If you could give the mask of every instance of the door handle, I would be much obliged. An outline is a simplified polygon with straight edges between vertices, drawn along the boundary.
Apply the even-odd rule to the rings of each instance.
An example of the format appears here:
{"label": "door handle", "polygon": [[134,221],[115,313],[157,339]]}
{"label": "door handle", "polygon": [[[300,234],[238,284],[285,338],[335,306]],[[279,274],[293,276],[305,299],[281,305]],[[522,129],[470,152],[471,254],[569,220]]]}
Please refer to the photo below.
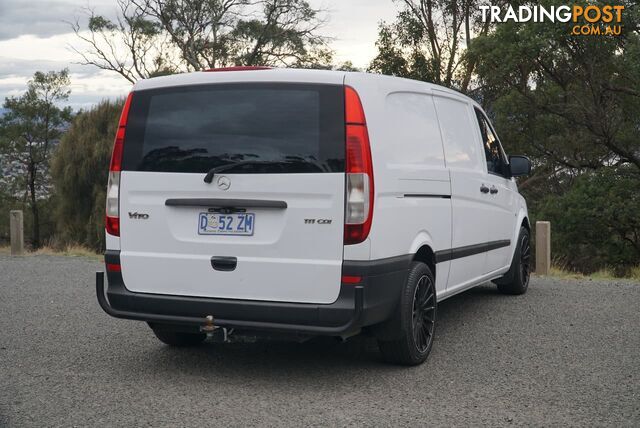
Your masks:
{"label": "door handle", "polygon": [[490,190],[489,187],[488,187],[483,184],[482,184],[480,188],[480,190],[481,192],[486,194],[487,192],[488,194]]}
{"label": "door handle", "polygon": [[491,186],[490,191],[491,194],[497,194],[498,192],[498,188],[494,186]]}
{"label": "door handle", "polygon": [[232,271],[236,269],[237,263],[237,257],[212,256],[211,259],[211,264],[213,268],[218,271]]}

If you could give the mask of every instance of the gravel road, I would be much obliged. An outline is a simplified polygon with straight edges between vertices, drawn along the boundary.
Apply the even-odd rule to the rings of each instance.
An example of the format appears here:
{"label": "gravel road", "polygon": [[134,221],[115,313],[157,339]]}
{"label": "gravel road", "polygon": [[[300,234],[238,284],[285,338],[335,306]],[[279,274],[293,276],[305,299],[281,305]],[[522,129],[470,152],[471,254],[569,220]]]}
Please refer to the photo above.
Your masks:
{"label": "gravel road", "polygon": [[490,283],[442,302],[434,349],[426,364],[411,369],[382,364],[374,339],[358,336],[342,344],[332,339],[318,339],[303,344],[270,342],[221,344],[209,343],[194,349],[171,349],[159,343],[144,323],[113,319],[101,311],[95,299],[94,272],[102,264],[81,258],[42,256],[11,259],[0,255],[0,426],[155,426],[338,425],[398,426],[539,425],[640,426],[640,284],[625,281],[613,282],[534,278],[526,296],[501,296]]}

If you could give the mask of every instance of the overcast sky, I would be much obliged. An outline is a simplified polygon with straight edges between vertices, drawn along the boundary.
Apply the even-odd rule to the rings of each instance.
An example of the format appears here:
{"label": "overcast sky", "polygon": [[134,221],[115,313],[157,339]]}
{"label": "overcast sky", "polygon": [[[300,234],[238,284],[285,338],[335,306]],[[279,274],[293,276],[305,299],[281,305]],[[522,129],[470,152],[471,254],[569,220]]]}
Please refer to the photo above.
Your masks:
{"label": "overcast sky", "polygon": [[[112,98],[128,93],[130,83],[117,74],[100,70],[94,67],[75,64],[80,58],[69,48],[70,44],[78,45],[78,41],[65,21],[70,21],[76,16],[81,16],[83,7],[92,7],[99,15],[116,16],[116,0],[0,0],[0,104],[8,95],[20,95],[24,91],[27,80],[37,71],[59,70],[68,67],[71,74],[72,92],[70,103],[74,109],[85,108],[105,98]],[[366,67],[376,53],[375,46],[378,23],[383,20],[390,21],[395,17],[396,8],[392,0],[309,0],[313,6],[329,9],[329,21],[321,33],[335,39],[331,44],[336,53],[335,62],[350,60],[358,67]]]}

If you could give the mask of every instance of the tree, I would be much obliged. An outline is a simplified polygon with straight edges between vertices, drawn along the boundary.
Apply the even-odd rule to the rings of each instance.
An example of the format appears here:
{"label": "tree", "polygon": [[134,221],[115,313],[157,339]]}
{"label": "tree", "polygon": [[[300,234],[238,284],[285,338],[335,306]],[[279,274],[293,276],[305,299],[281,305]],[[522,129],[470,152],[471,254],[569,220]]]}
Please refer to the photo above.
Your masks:
{"label": "tree", "polygon": [[[394,23],[381,25],[377,43],[378,55],[371,63],[370,70],[432,82],[466,92],[482,104],[493,120],[508,153],[528,154],[534,165],[534,174],[519,182],[519,188],[525,194],[533,220],[538,218],[554,222],[554,250],[563,264],[587,272],[596,267],[615,266],[619,273],[639,262],[636,195],[640,173],[640,12],[635,1],[625,0],[616,3],[624,5],[623,32],[620,36],[577,36],[572,34],[574,22],[541,22],[488,24],[480,22],[478,2],[438,0],[397,0],[402,7]],[[525,1],[490,2],[499,6],[559,6],[567,3],[559,0]],[[594,2],[578,1],[583,7]]]}
{"label": "tree", "polygon": [[122,109],[123,99],[115,102],[104,101],[87,111],[76,115],[68,130],[62,138],[52,161],[51,172],[56,192],[56,208],[54,214],[57,226],[58,239],[63,243],[72,244],[79,243],[98,251],[104,250],[104,223],[105,203],[108,167],[119,116]]}
{"label": "tree", "polygon": [[7,112],[0,121],[0,134],[4,135],[2,149],[4,158],[18,169],[20,173],[16,178],[15,190],[23,192],[30,209],[32,222],[31,233],[31,244],[35,249],[41,245],[39,203],[48,197],[50,189],[49,180],[49,163],[54,146],[72,116],[70,107],[61,108],[58,104],[68,99],[70,82],[67,69],[57,72],[36,72],[29,82],[27,91],[21,97],[7,97],[3,105]]}
{"label": "tree", "polygon": [[631,166],[619,168],[604,167],[594,172],[586,173],[577,178],[573,186],[560,199],[554,195],[547,195],[541,204],[539,215],[553,223],[552,241],[555,261],[573,270],[589,273],[610,267],[617,275],[624,275],[628,269],[638,265],[640,261],[640,201],[640,177]]}
{"label": "tree", "polygon": [[[508,148],[529,154],[537,164],[547,166],[545,173],[554,173],[560,170],[567,174],[577,174],[606,166],[632,164],[640,173],[640,131],[637,120],[640,109],[640,38],[637,13],[630,12],[624,16],[625,31],[620,37],[602,36],[578,36],[570,34],[574,23],[503,23],[492,33],[476,39],[470,48],[469,57],[475,61],[484,104],[490,105]],[[628,10],[633,11],[631,1],[625,3]],[[561,3],[546,1],[545,6]]]}
{"label": "tree", "polygon": [[[467,56],[476,63],[478,89],[475,95],[491,113],[507,152],[527,154],[534,162],[534,173],[518,185],[527,198],[531,214],[536,218],[553,221],[554,227],[554,250],[563,264],[585,272],[611,265],[620,272],[640,259],[633,249],[637,242],[637,228],[630,219],[637,216],[637,204],[631,193],[637,193],[638,179],[630,176],[640,176],[640,128],[637,123],[640,112],[640,20],[635,2],[623,1],[625,8],[623,17],[624,31],[620,36],[577,36],[572,34],[573,22],[502,23],[491,32],[477,38],[470,45]],[[533,5],[547,6],[565,4],[555,0],[522,3]]]}
{"label": "tree", "polygon": [[369,69],[376,72],[427,81],[468,92],[476,66],[476,60],[468,60],[465,56],[465,48],[470,45],[474,36],[487,34],[491,24],[480,22],[478,0],[397,0],[401,7],[394,23],[381,23],[377,42],[378,54],[372,61]]}
{"label": "tree", "polygon": [[260,65],[328,68],[332,55],[326,44],[327,39],[316,33],[324,22],[320,15],[322,11],[313,8],[304,0],[118,0],[119,16],[115,22],[88,10],[87,36],[78,19],[71,26],[85,47],[73,47],[82,59],[82,63],[94,65],[105,70],[115,71],[132,83],[139,79],[176,72],[193,71],[232,65]]}
{"label": "tree", "polygon": [[353,72],[361,72],[363,71],[359,68],[353,65],[353,63],[349,60],[348,60],[338,64],[335,68],[334,66],[334,70],[340,71]]}
{"label": "tree", "polygon": [[86,9],[88,35],[85,35],[78,19],[70,25],[79,39],[84,43],[87,48],[82,49],[71,46],[82,58],[81,63],[93,65],[105,70],[114,71],[133,83],[139,78],[143,78],[176,72],[175,60],[171,54],[171,47],[159,24],[149,19],[144,9],[136,7],[128,0],[117,0],[120,13],[115,22],[94,13],[92,9]]}

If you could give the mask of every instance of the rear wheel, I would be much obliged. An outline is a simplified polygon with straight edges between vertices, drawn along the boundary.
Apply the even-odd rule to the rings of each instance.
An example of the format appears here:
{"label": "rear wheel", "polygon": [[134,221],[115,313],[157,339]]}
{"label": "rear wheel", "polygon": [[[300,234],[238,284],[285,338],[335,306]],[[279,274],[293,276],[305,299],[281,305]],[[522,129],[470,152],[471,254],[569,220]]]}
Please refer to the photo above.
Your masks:
{"label": "rear wheel", "polygon": [[162,342],[170,346],[179,347],[186,347],[199,345],[201,343],[206,339],[206,334],[202,333],[188,333],[170,330],[158,325],[152,325],[152,329],[156,337]]}
{"label": "rear wheel", "polygon": [[530,277],[530,262],[531,256],[530,233],[525,227],[521,227],[516,248],[510,269],[504,277],[494,281],[498,287],[499,291],[505,294],[518,295],[523,294],[527,291]]}
{"label": "rear wheel", "polygon": [[379,340],[378,344],[382,355],[385,360],[392,363],[407,365],[417,365],[425,361],[431,351],[434,336],[437,306],[434,275],[426,264],[419,262],[412,262],[397,312],[389,322],[393,325],[395,340]]}

